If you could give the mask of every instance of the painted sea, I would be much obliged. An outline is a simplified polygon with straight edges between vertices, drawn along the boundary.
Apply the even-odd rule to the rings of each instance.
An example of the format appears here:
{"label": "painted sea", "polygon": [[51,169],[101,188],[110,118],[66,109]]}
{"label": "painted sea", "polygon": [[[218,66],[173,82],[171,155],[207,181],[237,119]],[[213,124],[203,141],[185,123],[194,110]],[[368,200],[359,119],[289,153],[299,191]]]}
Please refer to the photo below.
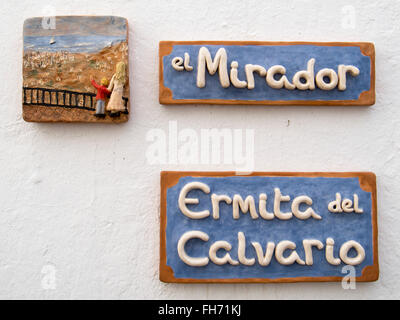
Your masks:
{"label": "painted sea", "polygon": [[122,36],[98,35],[61,35],[57,36],[24,36],[24,48],[25,52],[29,51],[50,52],[57,52],[64,51],[74,53],[94,53],[99,51],[106,47],[110,47],[119,43],[126,41],[126,37]]}

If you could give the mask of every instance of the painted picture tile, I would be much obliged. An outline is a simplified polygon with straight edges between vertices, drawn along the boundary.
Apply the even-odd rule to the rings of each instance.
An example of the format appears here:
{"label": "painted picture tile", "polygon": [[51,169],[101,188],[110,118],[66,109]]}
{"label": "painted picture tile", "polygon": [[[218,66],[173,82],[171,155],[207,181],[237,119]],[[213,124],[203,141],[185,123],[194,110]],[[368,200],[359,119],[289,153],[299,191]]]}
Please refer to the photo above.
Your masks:
{"label": "painted picture tile", "polygon": [[125,18],[111,16],[61,16],[52,18],[33,18],[26,20],[24,24],[23,81],[23,117],[27,122],[124,122],[128,120],[130,108],[129,97],[128,29],[128,24]]}

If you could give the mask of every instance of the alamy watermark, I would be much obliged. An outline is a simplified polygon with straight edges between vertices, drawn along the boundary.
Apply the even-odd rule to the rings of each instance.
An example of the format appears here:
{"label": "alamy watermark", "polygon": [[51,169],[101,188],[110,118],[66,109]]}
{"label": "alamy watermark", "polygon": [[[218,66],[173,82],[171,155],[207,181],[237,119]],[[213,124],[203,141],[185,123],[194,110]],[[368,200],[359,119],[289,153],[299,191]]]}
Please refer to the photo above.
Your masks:
{"label": "alamy watermark", "polygon": [[41,270],[42,277],[41,282],[41,288],[44,290],[55,290],[57,285],[57,280],[56,275],[57,271],[55,266],[50,264],[43,266]]}
{"label": "alamy watermark", "polygon": [[354,6],[350,5],[345,5],[347,6],[343,6],[341,10],[342,15],[341,26],[344,29],[355,29],[356,25],[356,11]]}
{"label": "alamy watermark", "polygon": [[45,6],[42,11],[43,16],[42,21],[42,28],[46,30],[55,30],[56,28],[56,11],[55,7],[51,6]]}
{"label": "alamy watermark", "polygon": [[212,128],[196,130],[189,128],[178,129],[178,121],[169,121],[168,131],[161,129],[152,129],[147,132],[146,136],[146,140],[149,144],[146,151],[146,156],[147,162],[151,165],[224,165],[234,166],[236,172],[246,174],[254,171],[254,157],[255,133],[253,129],[242,129]]}
{"label": "alamy watermark", "polygon": [[355,290],[356,288],[356,270],[354,266],[348,265],[346,265],[342,268],[341,273],[346,275],[342,278],[341,284],[343,289],[346,290]]}

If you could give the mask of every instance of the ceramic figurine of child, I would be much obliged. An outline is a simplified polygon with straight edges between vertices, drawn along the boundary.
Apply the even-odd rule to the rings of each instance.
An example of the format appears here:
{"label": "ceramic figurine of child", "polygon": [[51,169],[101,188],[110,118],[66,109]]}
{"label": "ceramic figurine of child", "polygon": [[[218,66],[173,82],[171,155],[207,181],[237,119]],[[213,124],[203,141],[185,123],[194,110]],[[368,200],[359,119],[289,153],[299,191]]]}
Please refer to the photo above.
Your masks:
{"label": "ceramic figurine of child", "polygon": [[105,102],[106,98],[110,96],[111,92],[107,89],[108,82],[108,78],[103,78],[100,85],[95,82],[94,79],[90,79],[92,84],[97,90],[96,100],[97,100],[95,117],[104,118],[105,116]]}
{"label": "ceramic figurine of child", "polygon": [[119,62],[116,66],[116,72],[113,76],[108,89],[110,91],[112,91],[111,97],[108,104],[106,109],[110,112],[110,117],[119,117],[121,112],[125,111],[125,107],[123,99],[123,95],[124,87],[126,83],[127,79],[126,70],[126,66],[124,62]]}

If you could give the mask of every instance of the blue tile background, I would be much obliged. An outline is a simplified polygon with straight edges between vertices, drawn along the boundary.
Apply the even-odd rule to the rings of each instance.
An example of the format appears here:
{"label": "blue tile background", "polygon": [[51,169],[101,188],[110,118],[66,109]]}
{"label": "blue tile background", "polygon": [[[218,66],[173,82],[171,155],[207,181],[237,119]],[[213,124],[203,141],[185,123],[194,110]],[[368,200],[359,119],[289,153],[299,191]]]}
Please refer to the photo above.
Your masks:
{"label": "blue tile background", "polygon": [[[356,267],[357,276],[361,276],[361,271],[365,266],[373,264],[371,205],[371,193],[363,191],[359,186],[358,178],[316,178],[294,177],[205,177],[201,178],[185,177],[179,180],[178,184],[167,190],[167,226],[166,230],[167,242],[167,265],[171,267],[176,278],[214,279],[229,278],[286,278],[306,276],[343,276],[341,270],[344,265],[334,266],[327,263],[325,257],[325,248],[321,250],[313,249],[314,266],[303,266],[296,264],[289,266],[282,266],[273,258],[268,267],[259,266],[251,241],[258,241],[264,249],[268,241],[278,242],[284,240],[296,242],[298,255],[304,260],[303,239],[317,239],[325,243],[326,237],[332,237],[335,241],[334,255],[338,258],[340,246],[346,241],[356,240],[365,248],[366,257],[362,264]],[[313,199],[313,209],[322,216],[322,220],[310,219],[303,221],[296,218],[286,221],[277,220],[267,221],[262,219],[252,220],[249,214],[242,214],[239,220],[232,219],[232,206],[224,203],[220,203],[220,220],[215,220],[211,217],[201,220],[192,220],[183,215],[178,208],[178,197],[183,186],[192,181],[198,181],[208,184],[212,190],[209,196],[198,190],[191,191],[187,196],[199,198],[200,204],[187,206],[191,209],[197,211],[208,209],[212,212],[210,197],[212,193],[229,195],[231,197],[238,192],[244,199],[247,195],[253,195],[258,206],[259,193],[266,193],[268,197],[267,208],[269,212],[273,212],[274,187],[279,187],[283,195],[290,195],[292,200],[297,196],[308,195]],[[206,267],[191,267],[182,262],[177,253],[177,242],[186,231],[199,230],[207,233],[211,237],[207,243],[197,239],[190,240],[186,246],[187,253],[192,256],[207,256],[210,245],[217,240],[226,240],[232,244],[231,256],[237,260],[237,234],[240,230],[246,234],[246,257],[256,257],[256,264],[252,266],[234,266],[228,265],[218,266],[210,262]],[[328,203],[334,200],[336,192],[352,200],[354,192],[358,195],[360,207],[364,210],[364,214],[350,213],[335,214],[328,211]],[[282,203],[282,212],[290,211],[290,202]],[[355,255],[353,248],[349,255]]]}
{"label": "blue tile background", "polygon": [[[293,75],[298,71],[307,69],[307,61],[312,58],[316,58],[315,75],[320,69],[331,68],[337,71],[339,64],[353,65],[359,68],[360,74],[356,77],[347,74],[347,88],[344,92],[337,89],[325,91],[319,89],[302,91],[301,90],[273,89],[267,85],[265,78],[255,74],[255,86],[253,90],[235,88],[231,84],[230,88],[222,88],[219,81],[218,71],[214,76],[210,76],[206,70],[206,88],[200,88],[196,86],[198,52],[202,45],[174,45],[172,53],[163,57],[164,67],[164,85],[172,90],[174,99],[214,99],[237,100],[252,100],[257,101],[270,100],[274,101],[283,100],[356,100],[362,92],[370,90],[370,77],[371,63],[370,58],[362,54],[359,47],[355,46],[344,47],[332,46],[302,45],[278,46],[260,46],[250,45],[246,46],[232,45],[207,45],[213,59],[219,48],[225,48],[228,55],[228,71],[229,73],[231,61],[236,60],[239,64],[239,80],[246,80],[244,69],[245,63],[257,64],[267,68],[279,64],[286,67],[288,79],[292,82]],[[179,72],[173,69],[171,65],[172,59],[177,56],[184,57],[185,52],[189,53],[194,70],[190,72]]]}

